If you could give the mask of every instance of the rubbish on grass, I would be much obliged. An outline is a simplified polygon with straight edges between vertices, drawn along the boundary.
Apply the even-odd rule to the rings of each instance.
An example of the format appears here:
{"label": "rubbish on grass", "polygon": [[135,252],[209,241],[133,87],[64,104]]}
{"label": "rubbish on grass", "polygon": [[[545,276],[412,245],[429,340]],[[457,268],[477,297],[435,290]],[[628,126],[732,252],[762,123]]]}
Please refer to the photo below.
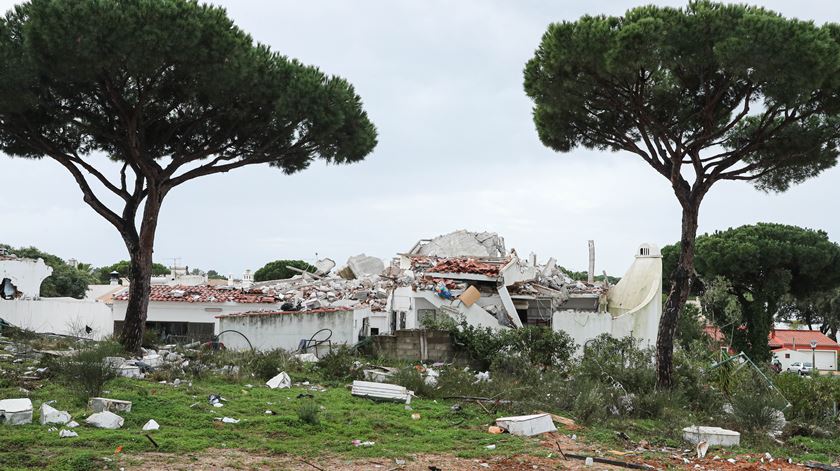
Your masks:
{"label": "rubbish on grass", "polygon": [[129,401],[120,400],[98,397],[94,397],[89,400],[89,406],[95,413],[107,411],[112,412],[130,412],[133,404]]}
{"label": "rubbish on grass", "polygon": [[75,421],[71,421],[66,424],[66,426],[69,428],[75,428],[79,426],[79,423]]}
{"label": "rubbish on grass", "polygon": [[216,407],[223,407],[224,405],[222,402],[223,398],[220,395],[216,394],[210,394],[208,397],[208,403],[213,406]]}
{"label": "rubbish on grass", "polygon": [[413,420],[419,420],[421,417],[422,416],[418,413],[414,413],[410,415]]}
{"label": "rubbish on grass", "polygon": [[289,376],[286,372],[281,372],[266,382],[267,386],[272,389],[282,389],[291,387],[291,380]]}
{"label": "rubbish on grass", "polygon": [[490,375],[489,371],[484,371],[486,372],[479,372],[475,375],[476,381],[477,382],[485,382],[490,380]]}
{"label": "rubbish on grass", "polygon": [[104,411],[95,413],[88,417],[85,421],[88,424],[98,428],[109,429],[116,429],[121,428],[124,422],[123,418],[109,411]]}
{"label": "rubbish on grass", "polygon": [[413,391],[409,391],[404,387],[396,385],[364,381],[354,381],[352,387],[351,394],[355,396],[386,400],[395,400],[409,404],[413,395]]}
{"label": "rubbish on grass", "polygon": [[0,400],[0,423],[6,423],[10,425],[17,425],[28,424],[32,422],[33,411],[33,407],[30,399],[26,398],[20,398],[18,399],[10,399]]}
{"label": "rubbish on grass", "polygon": [[517,416],[505,417],[496,419],[496,425],[506,430],[513,435],[528,436],[532,436],[548,432],[555,432],[557,430],[549,414],[535,414],[533,415]]}
{"label": "rubbish on grass", "polygon": [[145,431],[154,431],[159,430],[160,426],[159,425],[154,419],[150,419],[143,427],[142,430]]}
{"label": "rubbish on grass", "polygon": [[386,382],[399,372],[398,368],[379,366],[371,366],[371,367],[363,370],[363,378],[370,381],[382,383],[382,382]]}
{"label": "rubbish on grass", "polygon": [[683,438],[688,442],[696,445],[702,441],[707,442],[709,446],[721,446],[725,447],[738,446],[740,443],[740,433],[732,430],[729,430],[718,427],[697,426],[683,427]]}
{"label": "rubbish on grass", "polygon": [[598,457],[591,457],[583,455],[579,455],[570,453],[564,453],[563,456],[567,458],[582,460],[584,461],[586,466],[591,466],[595,463],[607,464],[609,465],[622,467],[631,469],[652,470],[656,468],[646,464],[639,464],[604,458]]}
{"label": "rubbish on grass", "polygon": [[484,447],[489,450],[494,450],[496,449],[496,445],[495,444],[491,444]]}
{"label": "rubbish on grass", "polygon": [[240,419],[236,419],[228,417],[224,417],[220,418],[216,418],[217,421],[220,421],[224,423],[235,424],[240,422]]}
{"label": "rubbish on grass", "polygon": [[504,429],[500,428],[502,427],[495,426],[492,426],[488,427],[488,432],[492,434],[500,434],[504,433]]}
{"label": "rubbish on grass", "polygon": [[594,465],[594,460],[592,457],[588,457],[586,458],[585,459],[585,466],[590,467]]}
{"label": "rubbish on grass", "polygon": [[59,411],[45,403],[41,405],[40,414],[40,422],[42,425],[47,424],[67,424],[71,419],[70,414],[66,411]]}
{"label": "rubbish on grass", "polygon": [[318,357],[313,353],[304,353],[300,354],[296,354],[292,356],[302,363],[315,363],[319,361]]}
{"label": "rubbish on grass", "polygon": [[357,439],[352,441],[352,444],[357,447],[361,446],[364,447],[370,447],[375,445],[375,442],[371,441],[362,441]]}
{"label": "rubbish on grass", "polygon": [[75,432],[70,430],[62,429],[59,433],[59,437],[62,438],[67,438],[78,437],[78,433]]}

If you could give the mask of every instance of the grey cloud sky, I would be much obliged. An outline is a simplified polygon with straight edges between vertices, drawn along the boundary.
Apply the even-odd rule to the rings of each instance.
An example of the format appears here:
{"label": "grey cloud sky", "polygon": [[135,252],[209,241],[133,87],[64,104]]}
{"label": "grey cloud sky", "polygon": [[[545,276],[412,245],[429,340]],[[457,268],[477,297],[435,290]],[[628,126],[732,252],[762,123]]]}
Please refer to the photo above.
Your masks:
{"label": "grey cloud sky", "polygon": [[[364,163],[342,167],[317,165],[290,177],[268,168],[244,168],[226,175],[199,179],[175,190],[164,204],[155,251],[158,262],[178,257],[187,265],[237,274],[277,258],[314,259],[316,253],[342,262],[350,255],[362,252],[386,258],[409,248],[418,239],[463,228],[499,232],[519,253],[536,252],[543,260],[551,255],[570,268],[586,267],[586,240],[596,239],[597,268],[619,276],[629,266],[635,246],[644,241],[665,245],[679,238],[679,206],[666,181],[635,156],[576,150],[566,155],[554,153],[540,145],[530,117],[531,104],[522,90],[522,70],[549,22],[575,19],[584,14],[618,14],[643,2],[624,1],[584,2],[560,1],[325,1],[230,0],[212,2],[225,6],[236,24],[276,50],[354,83],[380,133],[379,146]],[[0,171],[0,241],[16,245],[34,245],[48,251],[100,265],[127,258],[118,234],[82,202],[81,194],[68,174],[54,162],[1,158]],[[745,184],[727,183],[714,187],[701,210],[701,233],[759,221],[782,222],[826,230],[834,240],[840,240],[840,220],[833,206],[840,198],[840,169],[834,169],[782,195],[767,195]],[[840,3],[829,0],[804,2],[755,2],[790,16],[822,22],[840,22]],[[0,0],[2,11],[16,2]]]}

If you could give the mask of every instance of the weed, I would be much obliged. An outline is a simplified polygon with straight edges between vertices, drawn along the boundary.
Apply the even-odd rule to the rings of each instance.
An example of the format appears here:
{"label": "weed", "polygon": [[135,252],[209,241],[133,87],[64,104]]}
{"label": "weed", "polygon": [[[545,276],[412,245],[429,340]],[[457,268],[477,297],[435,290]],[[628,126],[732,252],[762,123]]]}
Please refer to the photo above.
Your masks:
{"label": "weed", "polygon": [[320,420],[319,416],[320,412],[320,407],[315,403],[311,401],[306,401],[298,407],[297,412],[298,419],[302,422],[311,425],[320,425]]}

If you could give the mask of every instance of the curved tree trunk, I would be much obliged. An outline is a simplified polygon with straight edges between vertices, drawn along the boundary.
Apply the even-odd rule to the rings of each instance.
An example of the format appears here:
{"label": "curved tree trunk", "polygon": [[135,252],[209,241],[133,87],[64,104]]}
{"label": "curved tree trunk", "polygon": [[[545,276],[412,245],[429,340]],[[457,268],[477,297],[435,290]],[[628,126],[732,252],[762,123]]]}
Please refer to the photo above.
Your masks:
{"label": "curved tree trunk", "polygon": [[659,325],[657,340],[656,360],[657,372],[657,383],[659,387],[670,388],[673,384],[673,355],[674,339],[676,332],[678,317],[689,296],[693,267],[695,243],[698,224],[699,200],[690,204],[683,204],[680,253],[676,268],[670,277],[671,285]]}
{"label": "curved tree trunk", "polygon": [[127,352],[139,352],[142,344],[147,316],[151,282],[155,233],[163,195],[156,191],[150,191],[143,213],[139,238],[125,237],[126,245],[130,254],[129,287],[129,294],[123,328],[118,340]]}

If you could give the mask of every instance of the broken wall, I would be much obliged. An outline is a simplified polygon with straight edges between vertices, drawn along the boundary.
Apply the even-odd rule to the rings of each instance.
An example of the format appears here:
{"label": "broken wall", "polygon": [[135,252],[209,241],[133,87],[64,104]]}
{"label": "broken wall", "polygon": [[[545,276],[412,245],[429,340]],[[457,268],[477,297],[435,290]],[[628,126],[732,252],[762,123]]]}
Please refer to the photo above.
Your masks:
{"label": "broken wall", "polygon": [[[18,327],[31,330],[38,333],[51,333],[86,337],[98,340],[113,334],[112,313],[110,307],[103,303],[90,300],[77,300],[70,298],[43,298],[39,300],[0,300],[0,317]],[[89,335],[85,331],[85,325],[93,329]]]}
{"label": "broken wall", "polygon": [[[12,258],[3,257],[0,261],[0,282],[5,279],[9,279],[23,299],[37,299],[40,295],[40,287],[44,279],[52,274],[53,269],[45,264],[44,259],[35,259]],[[0,303],[4,300],[0,298]]]}
{"label": "broken wall", "polygon": [[372,354],[393,360],[412,361],[451,361],[454,357],[454,348],[448,331],[440,330],[413,329],[397,331],[391,335],[383,335],[371,337],[372,341],[370,348]]}

